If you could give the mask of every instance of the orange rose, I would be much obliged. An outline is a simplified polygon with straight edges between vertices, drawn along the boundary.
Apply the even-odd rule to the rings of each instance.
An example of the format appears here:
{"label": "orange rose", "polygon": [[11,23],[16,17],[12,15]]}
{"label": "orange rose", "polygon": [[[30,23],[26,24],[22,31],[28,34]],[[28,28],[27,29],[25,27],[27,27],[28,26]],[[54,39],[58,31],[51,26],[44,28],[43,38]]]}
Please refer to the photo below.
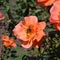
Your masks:
{"label": "orange rose", "polygon": [[49,6],[53,4],[55,0],[36,0],[37,5],[40,5]]}
{"label": "orange rose", "polygon": [[55,1],[55,2],[51,8],[50,11],[50,22],[52,25],[53,23],[56,30],[60,30],[60,0],[59,0]]}
{"label": "orange rose", "polygon": [[0,20],[3,20],[5,18],[2,13],[1,11],[0,13]]}
{"label": "orange rose", "polygon": [[9,37],[7,36],[2,36],[2,41],[4,46],[9,47],[16,47],[16,45],[13,39],[9,39]]}
{"label": "orange rose", "polygon": [[[23,46],[25,48],[31,48],[29,47],[33,46],[37,48],[40,46],[42,39],[45,35],[45,33],[43,31],[46,26],[46,23],[44,22],[38,22],[38,20],[36,16],[28,16],[26,17],[25,17],[23,21],[21,21],[17,24],[13,30],[15,36],[20,40],[21,44],[21,46]],[[36,40],[36,41],[35,42],[35,40]]]}

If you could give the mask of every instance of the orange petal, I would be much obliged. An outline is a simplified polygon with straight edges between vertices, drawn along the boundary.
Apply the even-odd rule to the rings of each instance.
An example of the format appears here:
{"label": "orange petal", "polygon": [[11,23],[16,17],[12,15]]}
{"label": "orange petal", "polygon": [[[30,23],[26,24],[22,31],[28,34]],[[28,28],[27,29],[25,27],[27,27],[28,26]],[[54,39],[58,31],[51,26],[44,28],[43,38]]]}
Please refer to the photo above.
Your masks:
{"label": "orange petal", "polygon": [[56,20],[51,17],[50,18],[50,22],[51,24],[60,23],[60,20]]}
{"label": "orange petal", "polygon": [[46,37],[46,34],[42,31],[38,31],[34,38],[34,40],[37,40],[37,42],[41,40],[45,35]]}
{"label": "orange petal", "polygon": [[42,1],[38,0],[37,0],[37,4],[40,5],[41,4],[45,6],[49,6],[53,4],[55,1],[56,0],[40,0]]}
{"label": "orange petal", "polygon": [[7,47],[10,47],[10,44],[6,42],[3,42],[3,45]]}
{"label": "orange petal", "polygon": [[16,44],[14,40],[12,39],[10,39],[10,46],[15,47],[16,47]]}
{"label": "orange petal", "polygon": [[26,29],[22,24],[22,22],[21,22],[17,24],[13,30],[14,35],[19,39],[26,41],[27,41],[26,36]]}
{"label": "orange petal", "polygon": [[29,16],[24,18],[24,23],[26,26],[33,25],[37,24],[38,22],[38,20],[36,16]]}
{"label": "orange petal", "polygon": [[21,41],[21,46],[25,48],[30,48],[32,45],[32,41],[28,42],[30,41]]}
{"label": "orange petal", "polygon": [[56,0],[54,3],[54,6],[58,9],[59,9],[60,12],[60,5],[59,7],[60,3],[60,0]]}
{"label": "orange petal", "polygon": [[15,47],[16,45],[13,39],[9,39],[9,37],[5,35],[3,35],[2,38],[3,45],[7,47],[11,47],[11,46]]}
{"label": "orange petal", "polygon": [[[50,10],[51,17],[50,15],[50,17],[55,20],[59,20],[58,16],[60,11],[60,9],[56,6],[53,5]],[[53,16],[54,16],[54,17],[53,18]]]}
{"label": "orange petal", "polygon": [[50,23],[55,25],[54,26],[54,27],[56,30],[60,30],[60,26],[59,28],[60,24],[60,0],[56,0],[54,3],[54,4],[50,10],[50,15],[51,13],[50,19]]}
{"label": "orange petal", "polygon": [[16,47],[16,43],[14,43],[10,46],[15,47]]}
{"label": "orange petal", "polygon": [[55,0],[49,0],[43,5],[48,6],[53,4]]}
{"label": "orange petal", "polygon": [[60,31],[60,23],[58,24],[59,23],[55,24],[54,23],[54,27],[55,29]]}
{"label": "orange petal", "polygon": [[32,46],[36,48],[39,48],[41,45],[43,41],[44,40],[40,40],[39,43],[36,39],[35,41],[34,39],[33,44]]}
{"label": "orange petal", "polygon": [[5,35],[3,35],[2,38],[2,40],[7,42],[9,39],[9,37]]}
{"label": "orange petal", "polygon": [[46,0],[36,0],[39,2],[44,2],[48,0]]}
{"label": "orange petal", "polygon": [[46,25],[46,23],[44,22],[39,22],[38,29],[42,30],[45,29]]}
{"label": "orange petal", "polygon": [[44,5],[47,1],[48,0],[36,0],[37,5]]}

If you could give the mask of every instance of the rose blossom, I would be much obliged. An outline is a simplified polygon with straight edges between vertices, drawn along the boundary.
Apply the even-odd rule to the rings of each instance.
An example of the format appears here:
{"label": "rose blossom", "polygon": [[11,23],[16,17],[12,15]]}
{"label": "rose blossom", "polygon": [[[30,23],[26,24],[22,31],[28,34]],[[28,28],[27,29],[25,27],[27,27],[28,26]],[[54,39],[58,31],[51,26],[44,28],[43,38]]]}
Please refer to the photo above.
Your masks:
{"label": "rose blossom", "polygon": [[50,23],[53,24],[55,29],[60,31],[60,0],[56,0],[52,7],[51,6],[50,13]]}
{"label": "rose blossom", "polygon": [[21,21],[17,24],[13,30],[14,35],[20,40],[21,44],[21,46],[23,46],[25,48],[31,48],[29,47],[33,46],[37,48],[39,47],[42,41],[42,38],[46,35],[43,30],[45,29],[46,25],[46,23],[44,22],[38,22],[38,20],[36,16],[26,16],[28,17],[24,17],[23,21]]}

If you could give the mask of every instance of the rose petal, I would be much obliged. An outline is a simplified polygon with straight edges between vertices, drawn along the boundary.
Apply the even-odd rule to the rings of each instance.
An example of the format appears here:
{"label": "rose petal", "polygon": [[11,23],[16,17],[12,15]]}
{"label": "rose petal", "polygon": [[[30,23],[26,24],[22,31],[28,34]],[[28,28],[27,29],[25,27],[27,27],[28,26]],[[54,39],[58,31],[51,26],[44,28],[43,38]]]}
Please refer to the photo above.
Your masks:
{"label": "rose petal", "polygon": [[38,20],[36,16],[28,16],[30,17],[25,17],[24,20],[24,22],[26,26],[33,25],[37,24]]}
{"label": "rose petal", "polygon": [[21,46],[25,48],[30,48],[32,45],[32,41],[28,42],[30,41],[21,41]]}
{"label": "rose petal", "polygon": [[37,40],[37,42],[41,40],[45,35],[46,37],[46,34],[42,31],[38,31],[34,38],[34,40]]}
{"label": "rose petal", "polygon": [[38,29],[42,30],[45,29],[46,25],[46,23],[44,22],[39,22]]}
{"label": "rose petal", "polygon": [[54,24],[54,27],[55,29],[60,31],[60,24]]}
{"label": "rose petal", "polygon": [[39,43],[36,39],[35,41],[34,39],[33,44],[32,46],[36,48],[39,48],[41,45],[43,41],[44,40],[40,40]]}

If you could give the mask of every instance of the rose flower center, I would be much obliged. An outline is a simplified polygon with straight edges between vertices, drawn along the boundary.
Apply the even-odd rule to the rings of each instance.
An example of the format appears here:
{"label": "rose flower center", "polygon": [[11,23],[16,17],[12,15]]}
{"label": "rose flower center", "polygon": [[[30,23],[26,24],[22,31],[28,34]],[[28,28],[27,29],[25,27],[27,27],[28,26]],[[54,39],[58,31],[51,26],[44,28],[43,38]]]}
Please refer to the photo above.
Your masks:
{"label": "rose flower center", "polygon": [[29,27],[27,30],[27,34],[31,33],[31,29]]}
{"label": "rose flower center", "polygon": [[27,38],[32,38],[30,37],[34,34],[33,33],[30,27],[27,29]]}

